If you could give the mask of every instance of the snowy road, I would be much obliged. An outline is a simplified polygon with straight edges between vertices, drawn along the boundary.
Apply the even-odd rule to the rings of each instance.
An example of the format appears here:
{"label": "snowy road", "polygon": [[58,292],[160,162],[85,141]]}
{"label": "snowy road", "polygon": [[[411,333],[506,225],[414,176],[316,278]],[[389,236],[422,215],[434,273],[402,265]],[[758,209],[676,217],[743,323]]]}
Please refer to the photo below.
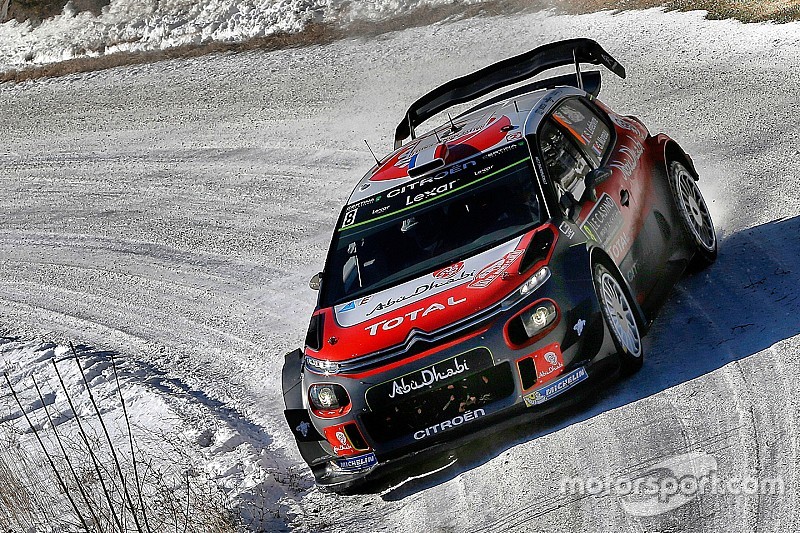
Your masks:
{"label": "snowy road", "polygon": [[[532,14],[510,18],[481,18],[401,31],[372,40],[351,40],[299,49],[174,61],[0,87],[0,121],[4,147],[0,155],[0,327],[22,336],[80,342],[119,352],[144,378],[159,377],[149,395],[189,395],[200,407],[184,399],[185,426],[224,428],[242,438],[219,451],[255,468],[301,472],[299,455],[283,421],[279,377],[283,354],[301,344],[315,295],[306,282],[320,268],[339,206],[371,161],[362,139],[383,153],[407,104],[429,89],[457,75],[554,40],[582,36],[595,38],[628,68],[627,81],[605,76],[601,98],[617,111],[640,115],[653,131],[668,131],[694,156],[722,238],[719,262],[706,272],[683,281],[646,339],[647,357],[642,373],[613,385],[586,406],[543,424],[515,427],[464,452],[449,469],[378,495],[342,497],[317,492],[308,473],[298,484],[269,484],[271,502],[293,529],[316,531],[560,531],[587,530],[798,531],[798,399],[800,391],[800,180],[799,25],[744,25],[729,21],[705,21],[700,14],[652,11],[574,16]],[[705,495],[664,514],[640,518],[626,511],[615,497],[572,497],[558,492],[561,476],[630,474],[689,451],[713,455],[722,476],[781,477],[786,491],[778,496]],[[229,487],[244,483],[245,474],[235,469],[218,474]]]}

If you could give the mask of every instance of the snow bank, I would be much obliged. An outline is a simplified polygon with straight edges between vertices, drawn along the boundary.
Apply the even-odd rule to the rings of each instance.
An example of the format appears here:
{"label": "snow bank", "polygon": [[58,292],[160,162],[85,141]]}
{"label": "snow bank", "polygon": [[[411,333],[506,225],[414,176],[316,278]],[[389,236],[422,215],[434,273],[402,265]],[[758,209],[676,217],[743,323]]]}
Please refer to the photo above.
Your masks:
{"label": "snow bank", "polygon": [[[290,470],[277,468],[275,461],[264,449],[254,449],[253,443],[260,440],[251,425],[241,423],[217,405],[215,411],[223,417],[215,421],[196,390],[133,359],[111,352],[79,346],[73,353],[68,346],[33,340],[24,341],[0,335],[0,442],[0,529],[44,532],[73,531],[80,518],[100,517],[91,530],[109,531],[115,529],[110,516],[115,513],[122,521],[140,520],[157,531],[176,530],[233,532],[239,516],[258,531],[281,529],[286,511],[280,501],[288,490],[302,490],[300,478]],[[104,498],[107,489],[111,495],[111,503]]]}
{"label": "snow bank", "polygon": [[[426,6],[453,4],[456,0],[164,0],[113,0],[97,17],[88,12],[76,13],[69,2],[62,14],[35,27],[28,22],[20,23],[13,20],[0,25],[0,68],[6,69],[28,65],[50,63],[82,56],[94,56],[120,51],[156,50],[179,46],[215,42],[231,42],[266,36],[278,32],[297,32],[310,22],[326,22],[344,24],[362,20],[376,20]],[[468,0],[462,4],[479,3],[484,0]]]}

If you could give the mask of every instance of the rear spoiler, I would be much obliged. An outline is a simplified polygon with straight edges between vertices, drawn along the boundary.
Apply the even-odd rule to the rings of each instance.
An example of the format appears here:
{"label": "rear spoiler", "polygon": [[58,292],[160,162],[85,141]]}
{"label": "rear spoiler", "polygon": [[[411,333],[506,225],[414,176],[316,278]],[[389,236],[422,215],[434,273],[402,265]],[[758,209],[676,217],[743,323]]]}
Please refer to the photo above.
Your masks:
{"label": "rear spoiler", "polygon": [[456,105],[474,100],[501,88],[529,79],[544,71],[565,65],[574,64],[576,69],[575,80],[579,88],[583,88],[583,82],[580,70],[580,63],[603,65],[621,78],[626,78],[625,69],[596,42],[590,39],[581,38],[561,41],[542,46],[530,51],[499,62],[467,75],[450,81],[426,94],[410,106],[403,121],[398,125],[395,135],[395,149],[400,147],[404,139],[415,136],[415,127],[442,111]]}

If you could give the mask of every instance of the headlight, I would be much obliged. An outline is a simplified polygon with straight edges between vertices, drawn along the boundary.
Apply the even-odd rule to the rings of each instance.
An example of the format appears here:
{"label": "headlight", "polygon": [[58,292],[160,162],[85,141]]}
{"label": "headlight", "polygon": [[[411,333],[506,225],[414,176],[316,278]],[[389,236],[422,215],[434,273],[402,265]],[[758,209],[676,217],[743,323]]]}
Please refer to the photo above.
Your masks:
{"label": "headlight", "polygon": [[551,302],[546,300],[527,311],[523,312],[520,316],[524,329],[528,337],[532,338],[547,328],[556,319],[557,313],[556,306]]}
{"label": "headlight", "polygon": [[313,411],[319,416],[337,416],[344,413],[333,413],[332,411],[340,410],[350,405],[350,399],[348,393],[341,385],[335,384],[312,384],[309,388],[308,398]]}
{"label": "headlight", "polygon": [[339,370],[339,364],[335,362],[326,360],[311,358],[313,357],[305,356],[305,364],[312,372],[324,374],[336,374]]}
{"label": "headlight", "polygon": [[549,268],[545,266],[540,269],[532,276],[518,289],[518,293],[521,297],[530,294],[543,284],[550,276],[550,272]]}

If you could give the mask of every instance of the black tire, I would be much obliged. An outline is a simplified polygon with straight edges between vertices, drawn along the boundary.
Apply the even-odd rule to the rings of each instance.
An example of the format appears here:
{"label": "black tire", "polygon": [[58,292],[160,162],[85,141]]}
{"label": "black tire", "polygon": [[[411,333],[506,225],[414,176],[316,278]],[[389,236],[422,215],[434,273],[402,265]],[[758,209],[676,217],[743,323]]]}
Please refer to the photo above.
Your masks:
{"label": "black tire", "polygon": [[638,371],[642,366],[644,357],[641,330],[635,307],[631,302],[629,294],[616,271],[608,268],[602,262],[596,262],[592,268],[595,288],[602,313],[612,337],[619,356],[622,375],[629,375]]}
{"label": "black tire", "polygon": [[717,240],[714,226],[710,213],[701,193],[691,172],[680,161],[673,161],[668,164],[668,177],[673,199],[680,215],[681,225],[688,242],[692,244],[695,252],[689,267],[689,271],[699,271],[713,264],[717,257]]}

